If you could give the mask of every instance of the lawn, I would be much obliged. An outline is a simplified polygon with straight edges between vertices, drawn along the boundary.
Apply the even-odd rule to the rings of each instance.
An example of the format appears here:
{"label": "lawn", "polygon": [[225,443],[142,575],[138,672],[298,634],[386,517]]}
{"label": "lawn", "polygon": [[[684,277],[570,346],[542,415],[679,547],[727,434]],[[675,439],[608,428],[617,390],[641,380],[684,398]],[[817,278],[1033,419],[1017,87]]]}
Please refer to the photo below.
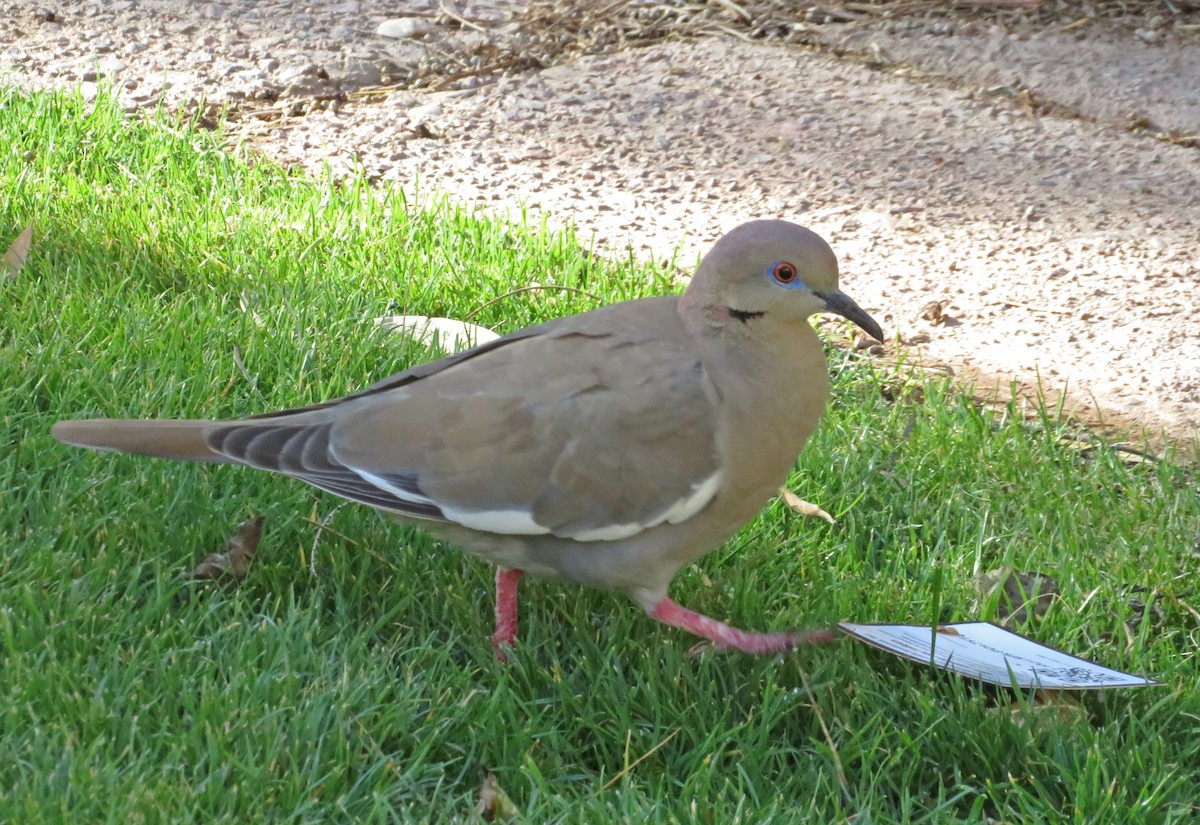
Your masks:
{"label": "lawn", "polygon": [[[0,279],[0,401],[6,446],[0,464],[0,821],[18,823],[470,822],[485,781],[495,782],[520,822],[1186,823],[1200,818],[1199,502],[1191,456],[1133,464],[1109,447],[1082,450],[1073,426],[1049,411],[981,407],[968,395],[830,346],[835,395],[823,425],[800,458],[790,486],[837,517],[835,527],[772,504],[735,539],[679,576],[672,594],[686,605],[757,631],[818,627],[842,620],[922,623],[997,618],[1002,605],[976,593],[976,577],[999,566],[1048,574],[1061,593],[1017,630],[1052,646],[1163,681],[1162,687],[1050,697],[993,688],[902,661],[849,640],[779,658],[688,654],[695,639],[652,622],[626,597],[553,582],[526,582],[517,650],[506,667],[491,654],[491,569],[455,550],[293,481],[242,468],[185,464],[67,449],[48,435],[57,417],[230,417],[314,402],[359,388],[433,354],[372,322],[398,312],[465,318],[503,332],[607,302],[677,289],[679,269],[596,255],[572,233],[494,219],[428,194],[373,189],[363,181],[310,180],[227,148],[223,137],[168,118],[131,123],[110,100],[0,90],[0,251],[32,221],[34,248],[16,277]],[[263,540],[247,577],[237,588],[190,582],[187,571],[247,519],[264,515]],[[534,282],[556,288],[507,293]]]}

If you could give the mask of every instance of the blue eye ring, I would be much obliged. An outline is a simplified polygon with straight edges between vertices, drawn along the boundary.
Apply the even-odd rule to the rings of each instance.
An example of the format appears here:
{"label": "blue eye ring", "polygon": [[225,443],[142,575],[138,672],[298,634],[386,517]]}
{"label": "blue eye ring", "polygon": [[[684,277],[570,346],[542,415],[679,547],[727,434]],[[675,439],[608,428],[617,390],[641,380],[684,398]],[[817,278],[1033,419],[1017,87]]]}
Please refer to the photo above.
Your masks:
{"label": "blue eye ring", "polygon": [[784,285],[790,285],[797,280],[798,273],[796,267],[792,264],[785,261],[775,263],[771,268],[770,273],[771,277],[778,283]]}

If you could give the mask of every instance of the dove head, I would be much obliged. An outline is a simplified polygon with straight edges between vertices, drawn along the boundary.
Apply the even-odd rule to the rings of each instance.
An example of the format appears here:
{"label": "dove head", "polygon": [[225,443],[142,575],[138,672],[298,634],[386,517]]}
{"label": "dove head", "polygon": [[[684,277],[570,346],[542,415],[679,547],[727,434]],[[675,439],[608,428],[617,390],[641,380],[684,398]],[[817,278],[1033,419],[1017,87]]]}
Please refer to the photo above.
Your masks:
{"label": "dove head", "polygon": [[816,312],[833,312],[846,318],[882,342],[882,330],[875,321],[838,287],[838,263],[833,251],[821,237],[805,227],[779,220],[759,220],[742,224],[724,235],[703,258],[681,302],[681,310],[721,321],[750,324],[769,318],[775,321],[802,322]]}

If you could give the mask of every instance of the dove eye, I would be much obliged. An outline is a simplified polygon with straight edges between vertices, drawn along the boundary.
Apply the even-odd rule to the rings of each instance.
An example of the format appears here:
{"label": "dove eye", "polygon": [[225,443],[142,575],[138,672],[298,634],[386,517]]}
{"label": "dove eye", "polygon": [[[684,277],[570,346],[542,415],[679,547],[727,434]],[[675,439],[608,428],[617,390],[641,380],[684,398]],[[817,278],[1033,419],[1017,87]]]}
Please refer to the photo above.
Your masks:
{"label": "dove eye", "polygon": [[771,269],[771,275],[774,280],[781,284],[788,285],[794,282],[797,277],[797,270],[793,264],[786,262],[777,262]]}

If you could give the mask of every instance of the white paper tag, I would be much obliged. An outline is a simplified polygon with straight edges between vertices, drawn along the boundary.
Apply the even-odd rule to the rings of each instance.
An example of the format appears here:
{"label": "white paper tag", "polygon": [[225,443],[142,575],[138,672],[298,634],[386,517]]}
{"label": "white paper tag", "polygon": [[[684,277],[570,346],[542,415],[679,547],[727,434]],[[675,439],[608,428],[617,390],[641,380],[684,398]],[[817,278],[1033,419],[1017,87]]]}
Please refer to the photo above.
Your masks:
{"label": "white paper tag", "polygon": [[1140,676],[1125,673],[1101,666],[1037,643],[988,622],[964,623],[938,626],[936,634],[929,626],[861,624],[843,622],[838,625],[844,632],[875,647],[922,664],[931,665],[996,685],[1032,688],[1071,690],[1150,686],[1158,683]]}

